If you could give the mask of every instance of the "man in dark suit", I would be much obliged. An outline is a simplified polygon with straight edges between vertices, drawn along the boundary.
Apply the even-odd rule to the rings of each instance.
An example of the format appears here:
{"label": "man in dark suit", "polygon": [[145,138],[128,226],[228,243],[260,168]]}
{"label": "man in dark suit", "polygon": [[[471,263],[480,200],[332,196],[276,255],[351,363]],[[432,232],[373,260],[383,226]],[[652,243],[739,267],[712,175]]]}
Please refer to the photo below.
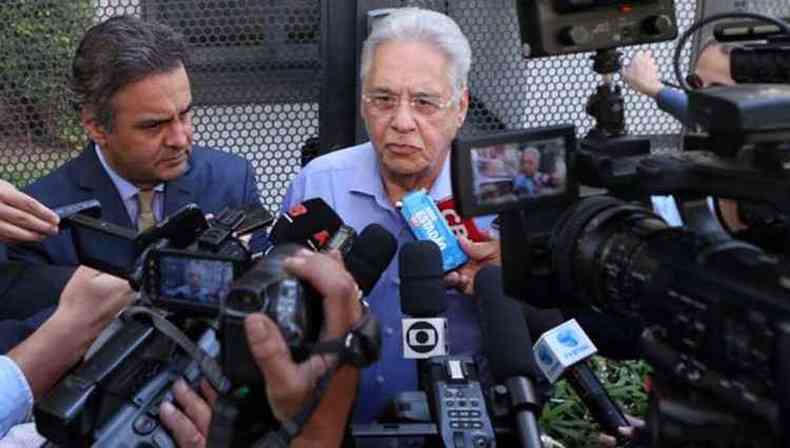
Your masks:
{"label": "man in dark suit", "polygon": [[[102,220],[125,227],[141,230],[164,218],[185,204],[196,203],[203,212],[216,214],[224,209],[260,204],[254,171],[246,160],[228,153],[192,145],[192,96],[185,66],[187,62],[187,47],[182,37],[168,27],[127,16],[110,18],[88,30],[78,48],[72,65],[71,88],[80,111],[81,122],[91,141],[80,155],[28,187],[25,191],[50,208],[96,198],[102,205]],[[62,232],[39,243],[9,247],[9,258],[59,265],[78,265],[78,260],[69,232]],[[113,247],[107,246],[108,253],[112,253]]]}

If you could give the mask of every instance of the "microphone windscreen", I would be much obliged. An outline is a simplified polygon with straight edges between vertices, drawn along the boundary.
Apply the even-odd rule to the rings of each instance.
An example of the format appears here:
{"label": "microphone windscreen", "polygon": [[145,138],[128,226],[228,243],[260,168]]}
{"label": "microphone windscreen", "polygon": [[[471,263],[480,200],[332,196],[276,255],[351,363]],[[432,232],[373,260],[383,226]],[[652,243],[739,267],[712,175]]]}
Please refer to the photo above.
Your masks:
{"label": "microphone windscreen", "polygon": [[498,382],[503,382],[510,378],[521,376],[535,378],[537,373],[537,367],[535,363],[531,337],[524,318],[520,304],[514,300],[504,295],[501,269],[496,266],[486,266],[477,273],[474,280],[475,295],[480,311],[480,320],[483,337],[483,346],[492,373]]}
{"label": "microphone windscreen", "polygon": [[401,247],[399,255],[399,269],[401,308],[403,313],[416,318],[424,318],[435,317],[446,309],[446,293],[443,281],[444,272],[441,252],[439,248],[434,242],[426,240],[407,242]]}
{"label": "microphone windscreen", "polygon": [[276,244],[280,244],[290,242],[304,245],[318,251],[343,224],[342,220],[332,208],[321,198],[312,198],[295,205],[286,213],[280,215],[271,230],[270,239]]}
{"label": "microphone windscreen", "polygon": [[364,296],[368,296],[375,285],[392,260],[397,250],[397,242],[394,236],[379,224],[370,224],[358,235],[344,261],[347,268],[363,292]]}

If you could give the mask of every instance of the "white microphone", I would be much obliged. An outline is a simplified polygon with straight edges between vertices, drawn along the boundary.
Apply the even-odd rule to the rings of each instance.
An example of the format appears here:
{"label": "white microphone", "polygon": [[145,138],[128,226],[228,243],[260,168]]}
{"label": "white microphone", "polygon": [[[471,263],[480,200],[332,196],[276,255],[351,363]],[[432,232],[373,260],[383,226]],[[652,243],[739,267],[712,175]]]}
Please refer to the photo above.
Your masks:
{"label": "white microphone", "polygon": [[535,362],[551,383],[556,382],[568,368],[597,353],[597,348],[583,330],[576,320],[572,319],[544,333],[534,345]]}
{"label": "white microphone", "polygon": [[534,355],[537,364],[552,384],[563,375],[604,431],[610,434],[618,435],[618,428],[630,425],[618,404],[610,397],[598,378],[584,360],[597,353],[597,349],[578,323],[574,320],[570,320],[548,331],[542,335],[534,346]]}

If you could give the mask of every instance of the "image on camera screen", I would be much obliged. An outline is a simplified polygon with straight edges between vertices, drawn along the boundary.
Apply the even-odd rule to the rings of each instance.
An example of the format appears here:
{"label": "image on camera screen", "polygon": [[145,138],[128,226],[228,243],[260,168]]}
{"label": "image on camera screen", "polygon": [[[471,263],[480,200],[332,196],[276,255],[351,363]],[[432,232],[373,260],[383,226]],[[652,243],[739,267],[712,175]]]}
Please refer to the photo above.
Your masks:
{"label": "image on camera screen", "polygon": [[471,148],[474,198],[479,206],[490,206],[505,203],[509,203],[525,199],[560,195],[565,193],[567,168],[566,166],[565,141],[562,137],[519,143],[507,143]]}
{"label": "image on camera screen", "polygon": [[219,305],[221,299],[228,294],[233,278],[233,266],[230,261],[210,259],[202,259],[165,255],[160,258],[160,288],[159,295],[173,299],[191,302],[196,304]]}

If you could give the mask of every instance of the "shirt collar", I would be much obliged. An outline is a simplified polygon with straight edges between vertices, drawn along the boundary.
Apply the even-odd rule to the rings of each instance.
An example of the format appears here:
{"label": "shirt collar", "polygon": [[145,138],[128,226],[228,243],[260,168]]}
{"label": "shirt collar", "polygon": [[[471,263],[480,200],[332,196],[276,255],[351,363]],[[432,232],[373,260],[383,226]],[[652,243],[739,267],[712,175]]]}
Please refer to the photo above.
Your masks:
{"label": "shirt collar", "polygon": [[[121,197],[125,201],[131,199],[139,192],[139,188],[125,179],[109,166],[99,145],[95,143],[95,148],[98,158],[106,173],[108,174]],[[160,183],[154,187],[154,191],[160,192],[160,193],[164,191],[164,183]]]}

